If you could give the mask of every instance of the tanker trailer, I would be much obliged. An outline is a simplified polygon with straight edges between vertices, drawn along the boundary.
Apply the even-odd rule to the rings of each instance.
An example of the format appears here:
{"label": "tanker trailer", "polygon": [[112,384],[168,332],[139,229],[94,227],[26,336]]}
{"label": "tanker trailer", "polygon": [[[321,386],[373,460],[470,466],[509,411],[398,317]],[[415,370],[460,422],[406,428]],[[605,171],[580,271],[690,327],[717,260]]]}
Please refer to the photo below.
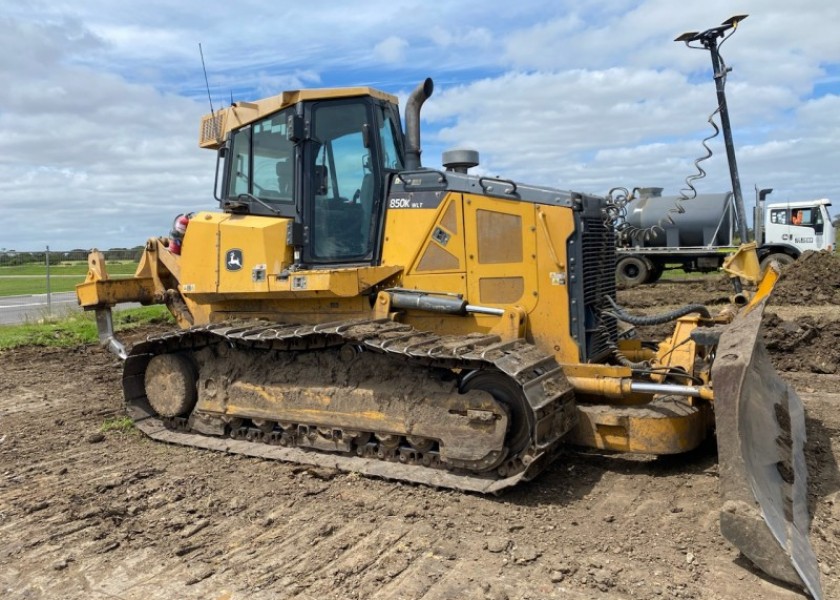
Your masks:
{"label": "tanker trailer", "polygon": [[[681,269],[687,272],[708,272],[720,269],[728,255],[736,251],[740,241],[736,239],[737,213],[732,192],[700,194],[689,200],[676,196],[662,196],[662,187],[634,188],[623,210],[623,225],[616,236],[617,250],[616,275],[618,281],[629,287],[657,281],[665,269]],[[835,232],[831,226],[830,200],[823,199],[765,204],[765,198],[773,189],[757,189],[754,213],[756,252],[763,271],[772,260],[783,266],[796,260],[805,250],[832,251],[836,244]]]}
{"label": "tanker trailer", "polygon": [[736,222],[733,193],[701,194],[687,202],[677,196],[661,196],[662,188],[652,187],[633,190],[639,196],[627,205],[626,225],[617,238],[618,259],[615,270],[618,280],[628,286],[656,282],[667,268],[680,268],[687,272],[707,272],[719,270],[726,256],[737,249],[734,230]]}

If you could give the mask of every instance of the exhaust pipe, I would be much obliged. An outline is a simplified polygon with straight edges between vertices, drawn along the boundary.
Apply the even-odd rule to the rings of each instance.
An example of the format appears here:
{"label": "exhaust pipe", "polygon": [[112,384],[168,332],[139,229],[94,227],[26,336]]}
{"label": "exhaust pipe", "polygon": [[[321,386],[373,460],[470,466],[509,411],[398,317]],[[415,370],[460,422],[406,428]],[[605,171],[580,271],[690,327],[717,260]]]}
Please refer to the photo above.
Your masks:
{"label": "exhaust pipe", "polygon": [[405,164],[406,170],[414,170],[421,167],[420,156],[422,151],[420,145],[420,110],[423,103],[432,95],[434,88],[433,80],[427,77],[423,82],[416,87],[409,97],[406,106],[405,119],[406,125],[405,148]]}

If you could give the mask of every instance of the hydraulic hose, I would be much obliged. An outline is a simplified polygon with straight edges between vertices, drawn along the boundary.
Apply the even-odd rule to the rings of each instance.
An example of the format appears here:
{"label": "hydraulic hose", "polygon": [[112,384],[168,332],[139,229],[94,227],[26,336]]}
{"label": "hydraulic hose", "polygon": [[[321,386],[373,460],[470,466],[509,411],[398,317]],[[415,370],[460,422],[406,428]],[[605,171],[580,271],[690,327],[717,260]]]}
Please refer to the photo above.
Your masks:
{"label": "hydraulic hose", "polygon": [[700,314],[704,318],[711,318],[709,311],[704,305],[696,304],[692,304],[664,313],[657,315],[646,316],[629,314],[610,297],[606,296],[607,300],[614,310],[605,312],[626,323],[636,326],[652,326],[667,323],[689,314],[696,313]]}

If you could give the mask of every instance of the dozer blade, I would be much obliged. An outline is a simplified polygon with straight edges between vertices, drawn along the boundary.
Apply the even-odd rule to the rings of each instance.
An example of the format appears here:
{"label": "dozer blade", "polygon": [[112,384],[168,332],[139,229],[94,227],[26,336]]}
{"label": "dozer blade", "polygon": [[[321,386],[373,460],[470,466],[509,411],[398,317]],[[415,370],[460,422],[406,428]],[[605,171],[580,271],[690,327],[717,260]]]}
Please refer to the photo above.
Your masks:
{"label": "dozer blade", "polygon": [[770,576],[807,589],[815,599],[822,598],[817,560],[809,539],[809,517],[807,503],[807,472],[804,449],[806,435],[803,403],[796,392],[779,377],[772,364],[760,336],[761,321],[766,303],[778,277],[778,271],[774,266],[768,269],[752,302],[743,309],[721,336],[712,372],[715,395],[715,408],[722,505],[720,524],[722,534],[759,568]]}

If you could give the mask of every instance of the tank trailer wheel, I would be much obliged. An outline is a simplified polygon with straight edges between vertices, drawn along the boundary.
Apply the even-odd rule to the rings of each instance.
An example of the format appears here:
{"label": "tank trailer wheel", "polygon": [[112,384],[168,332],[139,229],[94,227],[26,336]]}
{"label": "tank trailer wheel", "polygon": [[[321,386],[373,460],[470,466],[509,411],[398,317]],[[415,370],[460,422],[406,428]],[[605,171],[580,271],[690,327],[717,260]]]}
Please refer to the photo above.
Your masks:
{"label": "tank trailer wheel", "polygon": [[195,367],[186,356],[179,354],[163,354],[154,356],[150,361],[144,377],[147,398],[152,408],[162,417],[173,417],[186,416],[192,411],[197,399],[197,392],[196,383],[197,375]]}
{"label": "tank trailer wheel", "polygon": [[648,262],[642,258],[637,256],[628,256],[620,259],[616,266],[616,275],[618,280],[629,287],[633,287],[645,283],[649,276],[649,269]]}
{"label": "tank trailer wheel", "polygon": [[661,277],[664,271],[664,265],[658,264],[648,261],[649,267],[649,273],[645,283],[654,283],[658,281]]}

